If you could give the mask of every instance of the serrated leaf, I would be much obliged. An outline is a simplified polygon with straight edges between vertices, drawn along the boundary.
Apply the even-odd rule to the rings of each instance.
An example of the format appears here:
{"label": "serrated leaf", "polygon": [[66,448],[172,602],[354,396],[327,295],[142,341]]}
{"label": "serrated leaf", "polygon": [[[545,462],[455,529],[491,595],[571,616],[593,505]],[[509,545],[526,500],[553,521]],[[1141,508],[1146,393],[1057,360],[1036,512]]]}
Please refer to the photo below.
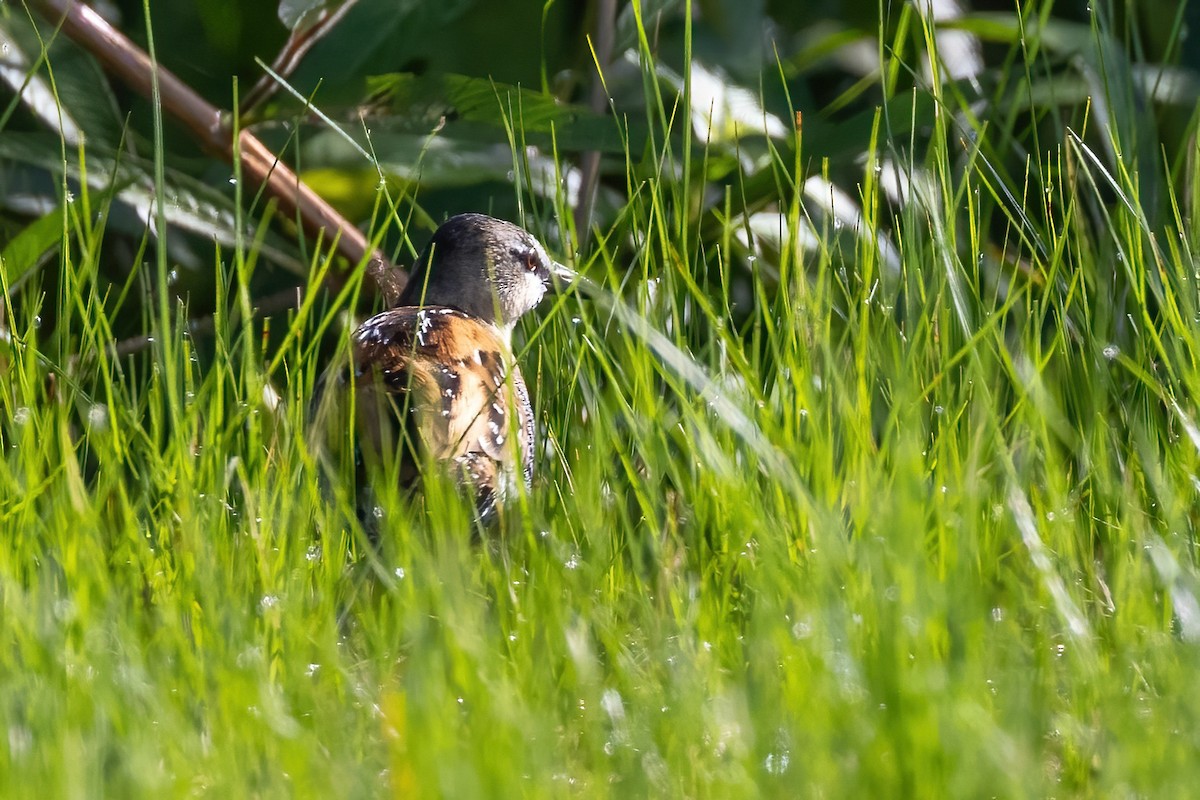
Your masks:
{"label": "serrated leaf", "polygon": [[108,80],[94,59],[79,48],[70,46],[65,40],[54,39],[50,45],[50,59],[54,66],[54,84],[47,80],[44,68],[31,75],[33,61],[42,46],[35,31],[26,19],[14,16],[0,21],[0,42],[4,43],[5,63],[0,73],[13,89],[24,88],[21,99],[46,125],[55,130],[61,129],[69,142],[77,143],[81,131],[91,142],[101,142],[111,147],[117,146],[122,134],[123,122]]}
{"label": "serrated leaf", "polygon": [[[66,178],[78,182],[85,180],[91,189],[106,191],[115,186],[115,195],[119,201],[132,206],[139,220],[151,219],[156,196],[153,165],[126,154],[118,155],[99,145],[88,148],[86,177],[79,166],[76,152],[68,151],[65,160],[57,142],[44,135],[7,132],[0,139],[0,159],[40,168],[59,179]],[[233,246],[238,240],[238,212],[233,200],[201,181],[173,170],[167,170],[164,215],[169,225],[212,239],[226,246]],[[269,234],[263,250],[274,260],[299,274],[306,274],[308,268],[296,260],[289,246]],[[242,233],[253,234],[248,225]]]}
{"label": "serrated leaf", "polygon": [[[604,152],[624,152],[624,134],[610,115],[597,114],[582,106],[562,103],[552,96],[509,84],[457,74],[419,76],[405,73],[376,76],[367,80],[372,94],[388,108],[388,117],[370,122],[372,129],[401,130],[424,133],[444,123],[440,138],[486,141],[506,140],[505,130],[510,126],[524,131],[528,143],[549,145],[552,131],[558,148],[569,151],[597,150]],[[644,136],[644,126],[634,126],[629,133],[632,150],[639,150]]]}

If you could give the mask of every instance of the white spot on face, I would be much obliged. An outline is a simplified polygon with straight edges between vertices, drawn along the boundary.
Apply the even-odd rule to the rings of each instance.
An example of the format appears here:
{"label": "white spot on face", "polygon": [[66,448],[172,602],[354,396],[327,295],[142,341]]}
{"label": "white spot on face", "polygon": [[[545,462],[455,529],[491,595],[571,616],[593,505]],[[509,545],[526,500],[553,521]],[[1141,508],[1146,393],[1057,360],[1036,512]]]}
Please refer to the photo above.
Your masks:
{"label": "white spot on face", "polygon": [[547,289],[546,285],[534,272],[525,272],[526,291],[530,299],[530,308],[538,304],[545,296]]}
{"label": "white spot on face", "polygon": [[482,366],[482,360],[481,356],[483,352],[479,350],[475,350],[473,354],[473,360],[476,365]]}

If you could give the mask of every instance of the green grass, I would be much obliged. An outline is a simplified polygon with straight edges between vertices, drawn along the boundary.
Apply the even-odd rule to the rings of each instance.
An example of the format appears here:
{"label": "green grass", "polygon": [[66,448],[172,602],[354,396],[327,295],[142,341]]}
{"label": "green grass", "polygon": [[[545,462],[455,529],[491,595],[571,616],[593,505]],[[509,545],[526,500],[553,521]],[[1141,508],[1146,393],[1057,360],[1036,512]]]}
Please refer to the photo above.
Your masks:
{"label": "green grass", "polygon": [[[118,302],[95,276],[104,231],[92,222],[108,198],[88,191],[64,206],[62,280],[4,285],[11,339],[0,352],[0,794],[7,796],[830,796],[1189,796],[1200,776],[1196,535],[1198,471],[1196,205],[1184,196],[1163,228],[1148,223],[1137,174],[1107,170],[1067,133],[1004,185],[990,155],[1017,123],[987,129],[967,153],[944,114],[923,157],[926,195],[892,219],[872,167],[909,144],[877,136],[857,187],[866,225],[856,234],[813,220],[818,247],[801,250],[796,160],[781,155],[775,170],[787,231],[780,255],[748,261],[740,217],[702,221],[693,213],[697,189],[667,177],[708,155],[664,148],[629,162],[633,200],[577,266],[634,310],[577,291],[551,300],[523,328],[522,358],[547,442],[532,490],[483,544],[471,543],[467,505],[440,483],[416,502],[384,495],[388,521],[377,552],[365,542],[345,479],[323,467],[308,418],[313,387],[325,365],[314,337],[328,326],[345,342],[344,296],[270,324],[293,333],[280,351],[264,349],[261,325],[236,326],[222,313],[211,340],[163,333],[159,322],[185,313],[168,302],[144,322],[159,337],[153,354],[113,361],[106,351]],[[212,264],[234,286],[223,311],[245,303],[256,254],[251,243]],[[901,268],[891,271],[868,232],[876,222],[892,228]],[[1012,239],[1000,256],[987,248],[989,225],[1007,218]],[[653,101],[651,125],[683,126],[681,111]],[[50,306],[60,324],[45,338],[36,321]],[[165,253],[148,250],[149,274],[166,274]],[[1200,181],[1195,152],[1184,182]]]}

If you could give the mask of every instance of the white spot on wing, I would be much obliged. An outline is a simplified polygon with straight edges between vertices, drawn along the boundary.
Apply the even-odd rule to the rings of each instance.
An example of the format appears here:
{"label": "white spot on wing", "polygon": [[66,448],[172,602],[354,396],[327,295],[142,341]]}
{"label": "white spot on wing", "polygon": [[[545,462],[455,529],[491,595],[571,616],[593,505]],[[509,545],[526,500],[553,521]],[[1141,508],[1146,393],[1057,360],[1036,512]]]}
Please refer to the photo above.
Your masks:
{"label": "white spot on wing", "polygon": [[423,310],[418,312],[417,316],[418,322],[418,327],[416,335],[417,342],[419,346],[425,346],[425,336],[429,331],[432,326],[432,319],[426,311]]}

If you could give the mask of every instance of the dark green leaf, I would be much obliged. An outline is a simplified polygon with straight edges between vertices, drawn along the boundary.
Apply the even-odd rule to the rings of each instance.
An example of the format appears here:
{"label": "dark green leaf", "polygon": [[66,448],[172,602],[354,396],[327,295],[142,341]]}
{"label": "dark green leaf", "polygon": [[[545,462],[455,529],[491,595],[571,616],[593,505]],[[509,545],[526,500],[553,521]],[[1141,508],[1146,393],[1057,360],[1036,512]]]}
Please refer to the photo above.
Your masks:
{"label": "dark green leaf", "polygon": [[[470,130],[481,131],[483,125],[494,130],[487,138],[491,141],[504,140],[503,131],[510,126],[530,134],[547,134],[536,138],[536,143],[550,144],[548,134],[554,132],[558,147],[567,150],[598,150],[606,152],[621,152],[625,148],[621,131],[611,116],[596,114],[581,106],[560,103],[554,97],[519,87],[462,75],[431,75],[393,74],[369,79],[368,85],[374,95],[387,103],[391,117],[383,124],[387,127],[399,125],[410,131],[426,132],[445,121],[447,125],[446,136],[455,136],[450,127],[464,123],[479,123],[475,126],[463,125],[458,135],[471,138]],[[373,120],[372,127],[380,127]]]}
{"label": "dark green leaf", "polygon": [[12,239],[0,252],[0,269],[4,271],[6,285],[12,286],[22,279],[28,272],[43,262],[44,258],[59,246],[63,233],[63,223],[61,210],[56,210],[32,222]]}
{"label": "dark green leaf", "polygon": [[281,0],[278,7],[278,15],[281,22],[290,30],[295,30],[306,25],[312,16],[331,5],[327,0]]}
{"label": "dark green leaf", "polygon": [[437,3],[420,2],[416,0],[360,0],[342,21],[316,44],[292,77],[292,83],[306,95],[320,84],[323,96],[326,87],[337,87],[347,82],[356,83],[362,74],[388,72],[399,67],[402,54],[413,51],[421,41],[465,11],[470,5],[469,0],[443,0]]}
{"label": "dark green leaf", "polygon": [[[9,132],[0,137],[0,158],[42,169],[57,177],[56,187],[64,177],[77,183],[85,180],[92,189],[106,191],[114,187],[117,199],[133,207],[139,220],[148,220],[156,197],[153,165],[126,154],[117,154],[100,146],[88,148],[86,177],[75,152],[67,150],[65,162],[57,141],[41,135]],[[237,240],[237,227],[241,218],[232,199],[202,181],[169,169],[166,173],[165,206],[164,212],[167,222],[171,225],[231,247]],[[264,248],[272,257],[288,268],[303,274],[307,269],[290,254],[291,248],[270,235]]]}

